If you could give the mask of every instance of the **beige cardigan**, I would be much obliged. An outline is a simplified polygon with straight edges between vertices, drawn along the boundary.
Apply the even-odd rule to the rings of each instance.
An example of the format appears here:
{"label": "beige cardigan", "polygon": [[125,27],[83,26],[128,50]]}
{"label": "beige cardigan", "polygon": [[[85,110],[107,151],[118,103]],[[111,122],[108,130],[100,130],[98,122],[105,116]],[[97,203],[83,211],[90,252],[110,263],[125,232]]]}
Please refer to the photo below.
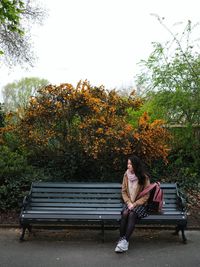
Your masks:
{"label": "beige cardigan", "polygon": [[[128,187],[128,178],[126,173],[125,173],[123,178],[122,187],[122,197],[124,201],[127,205],[131,203],[133,204],[131,201],[130,195]],[[135,201],[134,203],[137,206],[141,205],[145,205],[147,202],[150,194],[148,192],[147,194]],[[137,188],[136,189],[136,200],[141,191],[142,192],[144,188],[150,184],[150,182],[149,177],[146,177],[146,180],[144,186],[138,184]]]}

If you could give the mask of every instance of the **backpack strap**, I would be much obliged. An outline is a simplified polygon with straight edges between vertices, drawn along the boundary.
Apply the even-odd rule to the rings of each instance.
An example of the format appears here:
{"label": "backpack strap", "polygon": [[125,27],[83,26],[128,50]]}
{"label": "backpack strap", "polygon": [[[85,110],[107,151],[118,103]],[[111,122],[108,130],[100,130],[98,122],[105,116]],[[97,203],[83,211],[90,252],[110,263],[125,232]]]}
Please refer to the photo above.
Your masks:
{"label": "backpack strap", "polygon": [[153,188],[157,187],[158,183],[154,182],[156,183],[153,183],[149,185],[141,192],[140,193],[137,198],[138,199],[142,197],[152,190]]}

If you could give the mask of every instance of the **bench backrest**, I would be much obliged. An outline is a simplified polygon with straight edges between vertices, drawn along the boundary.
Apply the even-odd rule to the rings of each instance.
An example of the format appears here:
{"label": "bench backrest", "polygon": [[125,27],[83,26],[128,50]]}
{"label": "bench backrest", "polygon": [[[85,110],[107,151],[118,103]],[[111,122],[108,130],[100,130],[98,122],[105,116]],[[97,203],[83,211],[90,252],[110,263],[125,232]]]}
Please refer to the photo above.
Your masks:
{"label": "bench backrest", "polygon": [[[30,201],[29,208],[36,209],[44,210],[49,209],[64,209],[62,210],[78,208],[79,209],[99,209],[118,210],[122,208],[121,189],[121,183],[55,183],[39,182],[37,183],[32,183],[30,194]],[[177,188],[176,184],[165,183],[160,185],[164,193],[164,201],[163,210],[173,210],[177,209]]]}
{"label": "bench backrest", "polygon": [[72,208],[90,209],[122,209],[121,192],[121,185],[116,183],[44,183],[33,183],[31,189],[31,207],[35,209],[40,208],[55,208],[68,209]]}

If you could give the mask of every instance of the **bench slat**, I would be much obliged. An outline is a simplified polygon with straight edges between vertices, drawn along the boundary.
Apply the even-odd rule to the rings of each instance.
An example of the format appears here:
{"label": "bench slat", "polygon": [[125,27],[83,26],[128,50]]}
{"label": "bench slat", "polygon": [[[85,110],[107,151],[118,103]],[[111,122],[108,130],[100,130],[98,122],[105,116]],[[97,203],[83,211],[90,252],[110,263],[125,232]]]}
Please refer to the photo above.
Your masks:
{"label": "bench slat", "polygon": [[[37,211],[33,210],[33,211],[30,210],[25,213],[27,217],[27,214],[100,214],[98,213],[105,214],[120,214],[121,212],[121,210],[117,209],[108,209],[110,210],[102,209],[84,209],[86,210],[81,209],[73,210],[75,209],[70,210],[71,209],[67,210],[41,210]],[[182,212],[177,210],[175,211],[163,211],[162,214],[156,214],[156,216],[171,215],[180,215],[185,214]],[[150,216],[153,214],[149,215]],[[154,213],[153,215],[155,215]]]}
{"label": "bench slat", "polygon": [[121,184],[117,183],[83,183],[66,183],[62,182],[58,183],[54,182],[56,183],[38,182],[40,183],[32,183],[32,188],[38,188],[42,187],[47,188],[81,188],[115,188],[121,188]]}
{"label": "bench slat", "polygon": [[115,188],[66,188],[62,187],[60,188],[32,188],[32,192],[42,192],[63,193],[67,192],[72,193],[72,192],[77,193],[84,193],[82,192],[89,193],[95,193],[93,194],[100,193],[119,193],[119,190]]}
{"label": "bench slat", "polygon": [[[68,219],[71,220],[75,219],[82,220],[92,220],[90,219],[97,220],[115,219],[117,220],[121,218],[121,214],[118,212],[114,214],[108,213],[110,214],[105,214],[101,213],[97,214],[50,214],[52,215],[41,213],[43,214],[28,214],[27,216],[27,220],[35,219],[39,221],[40,220],[44,219],[53,220],[64,220]],[[168,222],[170,221],[185,220],[185,216],[181,214],[179,215],[161,215],[163,216],[157,215],[149,215],[149,216],[142,219],[140,220],[147,221],[160,221],[164,222],[164,221]],[[23,218],[26,218],[26,214],[23,214]]]}
{"label": "bench slat", "polygon": [[[30,211],[51,210],[64,210],[62,211],[69,210],[77,210],[77,213],[80,208],[80,207],[74,208],[76,207],[29,207],[29,209],[25,210],[24,213],[26,213]],[[81,207],[81,211],[82,210],[102,210],[102,208],[98,207],[89,207],[91,208],[85,207]],[[163,212],[170,212],[177,211],[177,209],[176,207],[172,208],[165,208],[164,207]],[[121,206],[111,208],[111,207],[108,208],[104,207],[105,211],[107,209],[111,210],[115,210],[117,209],[121,211],[122,207],[122,203]],[[180,213],[181,211],[178,210]]]}
{"label": "bench slat", "polygon": [[[54,188],[59,187],[63,187],[78,188],[97,188],[121,188],[121,184],[119,183],[86,183],[84,182],[76,183],[54,182],[50,183],[46,182],[37,182],[39,183],[34,182],[33,184],[32,182],[32,188],[35,187],[50,187]],[[172,183],[161,183],[160,187],[164,189],[167,188],[177,188],[176,184]]]}
{"label": "bench slat", "polygon": [[96,198],[90,199],[86,198],[78,199],[70,198],[56,199],[58,198],[50,199],[52,198],[47,199],[43,199],[37,198],[39,199],[32,199],[32,203],[120,203],[119,199],[109,199],[103,198],[105,199]]}
{"label": "bench slat", "polygon": [[73,193],[69,192],[61,193],[52,193],[48,192],[42,193],[32,193],[31,195],[32,199],[35,198],[46,198],[50,197],[54,198],[65,198],[63,197],[70,198],[82,198],[86,197],[91,198],[95,196],[96,196],[97,199],[98,197],[105,198],[121,198],[121,190],[120,192],[112,193],[106,193],[108,194],[100,193],[92,194],[88,193],[82,194],[84,193]]}
{"label": "bench slat", "polygon": [[33,207],[39,207],[41,206],[46,207],[44,206],[49,207],[47,206],[56,207],[54,206],[59,207],[119,207],[120,203],[102,203],[104,204],[100,203],[101,204],[97,203],[65,203],[67,204],[61,203],[31,203],[30,206]]}

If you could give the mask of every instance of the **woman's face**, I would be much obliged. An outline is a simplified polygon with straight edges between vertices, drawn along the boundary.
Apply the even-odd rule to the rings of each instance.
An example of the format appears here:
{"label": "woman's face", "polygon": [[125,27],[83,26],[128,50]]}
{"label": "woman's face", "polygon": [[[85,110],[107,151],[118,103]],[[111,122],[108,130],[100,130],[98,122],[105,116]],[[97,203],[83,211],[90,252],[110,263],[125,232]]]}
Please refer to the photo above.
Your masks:
{"label": "woman's face", "polygon": [[129,160],[128,158],[127,167],[130,172],[134,172],[134,171],[130,158]]}

